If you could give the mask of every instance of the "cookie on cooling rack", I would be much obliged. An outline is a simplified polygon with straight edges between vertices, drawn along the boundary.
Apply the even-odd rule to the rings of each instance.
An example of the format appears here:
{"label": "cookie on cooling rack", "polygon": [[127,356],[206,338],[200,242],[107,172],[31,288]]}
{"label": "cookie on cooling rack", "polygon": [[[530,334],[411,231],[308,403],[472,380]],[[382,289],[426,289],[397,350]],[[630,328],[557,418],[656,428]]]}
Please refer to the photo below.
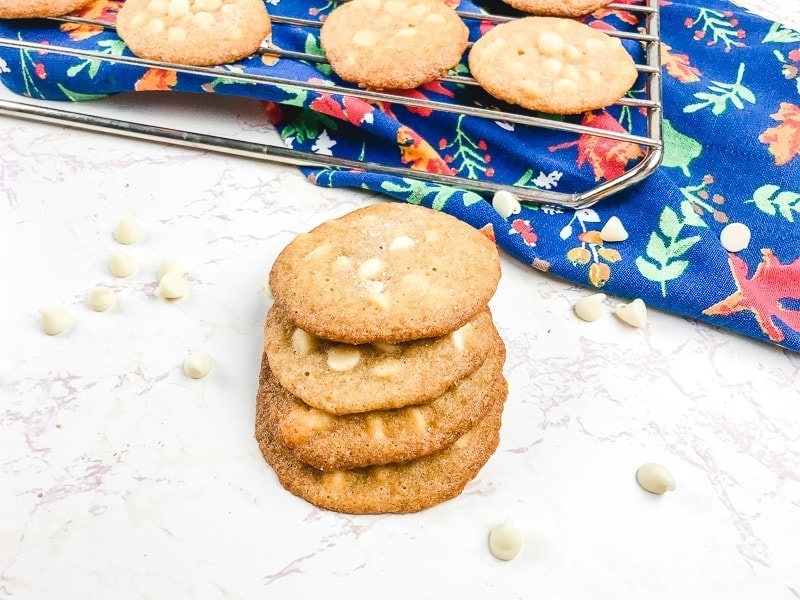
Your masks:
{"label": "cookie on cooling rack", "polygon": [[89,5],[94,0],[0,0],[0,18],[8,19],[19,18],[29,18],[52,17],[63,16]]}
{"label": "cookie on cooling rack", "polygon": [[456,331],[442,336],[397,344],[374,344],[346,345],[318,338],[296,327],[278,305],[273,305],[268,312],[264,328],[265,350],[273,374],[284,388],[310,406],[335,414],[346,414],[374,410],[395,408],[423,402],[440,395],[456,381],[475,371],[484,361],[492,348],[495,330],[489,310],[485,310]]}
{"label": "cookie on cooling rack", "polygon": [[468,29],[455,10],[440,0],[352,0],[341,4],[331,12],[321,27],[320,41],[333,71],[343,79],[367,88],[380,89],[411,89],[441,77],[458,64],[468,44]]}
{"label": "cookie on cooling rack", "polygon": [[263,0],[126,0],[117,16],[116,26],[118,34],[136,56],[147,59],[193,66],[210,66],[233,62],[253,54],[271,31],[271,22]]}
{"label": "cookie on cooling rack", "polygon": [[339,470],[411,460],[437,451],[452,443],[480,420],[501,389],[495,383],[502,374],[505,352],[504,344],[496,332],[491,336],[494,346],[484,363],[473,373],[455,383],[441,395],[427,403],[390,410],[381,410],[345,415],[335,415],[311,408],[285,390],[271,374],[268,359],[263,360],[260,384],[266,390],[263,407],[273,428],[273,435],[281,446],[302,461],[322,470]]}
{"label": "cookie on cooling rack", "polygon": [[278,255],[269,273],[269,284],[274,300],[297,327],[315,336],[348,344],[380,342],[396,343],[446,335],[461,327],[484,310],[496,290],[500,276],[500,259],[496,245],[475,228],[448,214],[418,205],[389,201],[369,205],[328,221],[294,238]]}
{"label": "cookie on cooling rack", "polygon": [[557,114],[575,114],[608,106],[623,97],[637,79],[638,73],[635,62],[618,39],[572,19],[534,16],[506,22],[496,26],[480,38],[473,46],[469,54],[469,67],[472,75],[482,88],[496,98],[533,110]]}
{"label": "cookie on cooling rack", "polygon": [[587,15],[611,3],[614,0],[502,0],[507,4],[512,7],[524,12],[540,16],[578,17]]}
{"label": "cookie on cooling rack", "polygon": [[501,376],[496,383],[499,389],[483,418],[451,445],[435,453],[409,461],[354,469],[322,471],[299,460],[281,447],[275,438],[267,415],[263,408],[268,399],[264,398],[265,390],[260,388],[256,417],[255,436],[265,460],[273,469],[281,485],[290,492],[321,508],[351,514],[407,513],[422,510],[457,496],[478,473],[498,447],[502,413],[508,387],[505,379]]}

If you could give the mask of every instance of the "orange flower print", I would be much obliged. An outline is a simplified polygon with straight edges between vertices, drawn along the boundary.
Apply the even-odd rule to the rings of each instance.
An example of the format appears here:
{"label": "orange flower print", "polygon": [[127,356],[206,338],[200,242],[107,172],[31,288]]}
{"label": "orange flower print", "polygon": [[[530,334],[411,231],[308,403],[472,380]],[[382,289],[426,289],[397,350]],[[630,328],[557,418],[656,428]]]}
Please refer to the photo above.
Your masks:
{"label": "orange flower print", "polygon": [[147,71],[135,84],[135,91],[164,91],[169,90],[177,84],[177,73],[173,70],[169,70],[153,68]]}
{"label": "orange flower print", "polygon": [[[113,23],[115,19],[116,14],[123,4],[123,0],[97,0],[78,12],[77,15],[89,20]],[[97,35],[103,31],[103,26],[97,25],[65,22],[61,24],[60,28],[62,32],[68,33],[70,38],[75,41],[81,41]]]}
{"label": "orange flower print", "polygon": [[776,166],[783,166],[800,154],[800,107],[783,101],[777,113],[772,114],[771,118],[781,123],[766,130],[757,138],[763,143],[768,144],[768,152],[773,155]]}

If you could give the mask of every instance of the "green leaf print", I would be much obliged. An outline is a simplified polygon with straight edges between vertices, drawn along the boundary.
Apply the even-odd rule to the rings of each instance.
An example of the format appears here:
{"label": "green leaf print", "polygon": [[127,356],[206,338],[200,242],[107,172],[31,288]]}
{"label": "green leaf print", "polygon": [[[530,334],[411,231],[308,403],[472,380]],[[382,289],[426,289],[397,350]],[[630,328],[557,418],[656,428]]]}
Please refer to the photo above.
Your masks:
{"label": "green leaf print", "polygon": [[751,90],[742,84],[745,66],[744,62],[739,64],[736,81],[732,83],[713,81],[709,88],[710,92],[697,92],[693,96],[702,102],[688,105],[683,109],[683,113],[693,113],[710,106],[713,114],[719,116],[727,110],[729,101],[738,109],[744,109],[743,100],[752,104],[756,102],[755,96]]}
{"label": "green leaf print", "polygon": [[691,176],[689,168],[691,162],[695,159],[699,157],[703,149],[702,145],[696,140],[677,131],[669,120],[663,118],[664,157],[663,155],[662,166],[669,168],[676,167],[680,169],[687,178]]}
{"label": "green leaf print", "polygon": [[399,193],[407,196],[406,201],[411,204],[422,204],[426,198],[433,194],[430,207],[436,210],[442,210],[446,204],[458,194],[462,194],[462,201],[465,206],[469,206],[483,200],[481,196],[472,192],[466,192],[445,186],[425,183],[416,179],[401,178],[405,186],[397,184],[391,181],[385,181],[381,183],[381,188],[388,193]]}
{"label": "green leaf print", "polygon": [[768,215],[775,216],[778,214],[790,222],[794,222],[794,213],[800,214],[800,193],[788,191],[780,191],[779,185],[767,184],[762,186],[755,191],[752,199],[746,201],[745,203],[753,203],[759,210]]}
{"label": "green leaf print", "polygon": [[791,29],[785,27],[779,23],[773,22],[769,31],[763,39],[761,44],[772,43],[793,43],[800,42],[800,33]]}
{"label": "green leaf print", "polygon": [[[110,61],[102,59],[86,59],[69,68],[66,72],[69,77],[74,77],[80,73],[83,69],[88,68],[87,73],[90,78],[94,79],[97,75],[102,65]],[[122,55],[126,46],[121,40],[103,40],[97,44],[103,54],[114,57]]]}
{"label": "green leaf print", "polygon": [[640,273],[647,279],[660,284],[662,296],[667,297],[666,283],[682,276],[690,262],[681,258],[702,238],[698,235],[679,237],[686,226],[706,227],[705,223],[697,216],[688,200],[683,200],[680,206],[680,214],[668,206],[663,209],[659,219],[658,230],[651,232],[645,250],[645,254],[636,258],[635,263]]}
{"label": "green leaf print", "polygon": [[[304,49],[306,53],[316,56],[324,57],[325,53],[320,44],[318,38],[308,33],[304,45]],[[326,75],[331,75],[332,70],[329,64],[325,62],[314,63],[315,68],[322,73]]]}

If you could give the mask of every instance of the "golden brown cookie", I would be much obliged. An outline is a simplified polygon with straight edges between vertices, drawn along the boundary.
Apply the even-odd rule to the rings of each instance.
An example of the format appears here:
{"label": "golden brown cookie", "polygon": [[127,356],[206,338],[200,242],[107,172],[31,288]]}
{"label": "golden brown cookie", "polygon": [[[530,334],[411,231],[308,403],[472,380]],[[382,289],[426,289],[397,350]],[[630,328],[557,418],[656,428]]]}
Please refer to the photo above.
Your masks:
{"label": "golden brown cookie", "polygon": [[264,334],[265,348],[274,377],[291,393],[310,406],[335,414],[346,414],[418,404],[440,395],[453,383],[476,370],[482,363],[493,346],[495,328],[488,308],[456,331],[442,336],[397,344],[386,343],[353,345],[336,343],[316,337],[296,327],[278,305],[273,305],[267,315]]}
{"label": "golden brown cookie", "polygon": [[338,5],[328,16],[321,28],[320,41],[331,67],[342,79],[370,88],[379,89],[392,88],[405,89],[414,88],[442,76],[458,64],[468,44],[468,30],[456,11],[440,0],[352,0]]}
{"label": "golden brown cookie", "polygon": [[597,10],[611,3],[613,0],[502,0],[507,4],[521,11],[532,14],[542,16],[578,17],[588,15]]}
{"label": "golden brown cookie", "polygon": [[271,31],[271,22],[263,0],[126,0],[118,14],[116,24],[118,34],[134,54],[142,58],[194,66],[211,66],[235,61],[253,54]]}
{"label": "golden brown cookie", "polygon": [[269,283],[275,302],[298,327],[318,337],[350,344],[373,342],[395,343],[445,335],[462,326],[484,310],[495,291],[500,277],[500,262],[497,248],[487,237],[466,223],[444,213],[416,205],[390,201],[372,204],[321,224],[308,233],[297,235],[277,257],[269,274]]}
{"label": "golden brown cookie", "polygon": [[66,15],[84,7],[91,3],[94,0],[0,0],[0,18],[28,18],[53,17]]}
{"label": "golden brown cookie", "polygon": [[311,408],[285,390],[272,375],[266,355],[262,363],[262,375],[260,385],[266,389],[263,398],[268,421],[272,424],[274,437],[282,447],[302,461],[322,470],[337,470],[406,461],[435,452],[452,443],[480,420],[501,389],[495,382],[501,376],[506,349],[497,333],[492,336],[495,345],[485,362],[473,373],[453,385],[440,396],[428,403],[391,410],[383,410],[339,416]]}
{"label": "golden brown cookie", "polygon": [[499,378],[500,393],[481,421],[451,445],[440,451],[411,461],[349,470],[321,471],[302,462],[281,448],[273,436],[267,413],[263,408],[268,401],[265,387],[259,390],[255,435],[264,458],[274,471],[281,485],[290,492],[321,508],[352,514],[406,513],[419,511],[458,496],[489,459],[498,446],[503,406],[507,393],[507,381],[503,378]]}
{"label": "golden brown cookie", "polygon": [[633,85],[638,75],[634,61],[618,39],[572,19],[553,17],[527,17],[497,25],[478,40],[471,49],[468,60],[471,74],[481,87],[494,97],[529,109],[556,114],[574,114],[605,107],[619,100]]}

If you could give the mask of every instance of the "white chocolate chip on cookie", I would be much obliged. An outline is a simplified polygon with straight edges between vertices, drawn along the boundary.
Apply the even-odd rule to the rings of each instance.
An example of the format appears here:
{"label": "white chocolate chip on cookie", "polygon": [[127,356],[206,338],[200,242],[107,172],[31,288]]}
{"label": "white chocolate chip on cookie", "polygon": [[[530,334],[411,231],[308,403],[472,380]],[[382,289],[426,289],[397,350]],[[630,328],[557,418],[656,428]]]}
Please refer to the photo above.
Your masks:
{"label": "white chocolate chip on cookie", "polygon": [[351,371],[360,362],[361,354],[359,350],[353,346],[339,345],[335,345],[328,349],[327,354],[327,364],[330,369],[334,371],[340,372]]}
{"label": "white chocolate chip on cookie", "polygon": [[296,353],[301,356],[307,356],[316,350],[318,346],[316,337],[300,328],[295,328],[291,337],[291,344]]}

